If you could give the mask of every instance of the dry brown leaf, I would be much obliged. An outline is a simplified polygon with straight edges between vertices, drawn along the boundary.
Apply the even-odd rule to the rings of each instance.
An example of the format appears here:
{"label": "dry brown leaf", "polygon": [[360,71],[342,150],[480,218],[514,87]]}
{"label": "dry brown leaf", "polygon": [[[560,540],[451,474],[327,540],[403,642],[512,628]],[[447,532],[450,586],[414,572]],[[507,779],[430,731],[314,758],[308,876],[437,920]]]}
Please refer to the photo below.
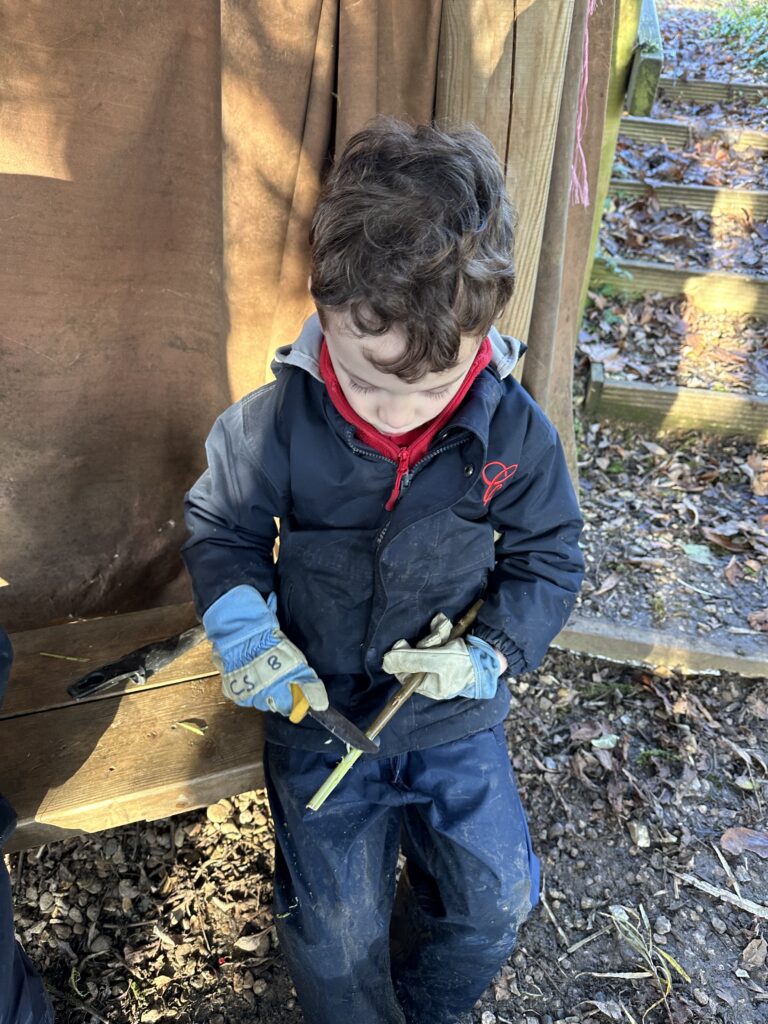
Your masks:
{"label": "dry brown leaf", "polygon": [[750,476],[752,489],[755,495],[760,496],[768,496],[768,459],[756,451],[748,456],[747,461],[747,465],[751,471]]}
{"label": "dry brown leaf", "polygon": [[747,620],[751,628],[758,631],[768,632],[768,607],[759,611],[752,613],[747,616]]}
{"label": "dry brown leaf", "polygon": [[621,576],[615,573],[611,573],[602,583],[598,589],[593,593],[592,597],[597,597],[609,592],[621,581]]}
{"label": "dry brown leaf", "polygon": [[742,953],[742,960],[747,968],[760,968],[765,964],[768,953],[768,944],[764,938],[760,937],[756,937],[746,946]]}
{"label": "dry brown leaf", "polygon": [[720,846],[726,852],[736,855],[746,852],[752,852],[764,859],[768,859],[768,832],[759,832],[745,827],[733,827],[726,830],[721,837]]}
{"label": "dry brown leaf", "polygon": [[594,719],[588,719],[581,722],[572,724],[570,728],[571,739],[575,742],[582,742],[589,741],[598,737],[602,734],[602,728],[599,722]]}
{"label": "dry brown leaf", "polygon": [[743,571],[735,555],[734,555],[724,570],[724,575],[728,583],[732,586],[736,586],[743,577]]}

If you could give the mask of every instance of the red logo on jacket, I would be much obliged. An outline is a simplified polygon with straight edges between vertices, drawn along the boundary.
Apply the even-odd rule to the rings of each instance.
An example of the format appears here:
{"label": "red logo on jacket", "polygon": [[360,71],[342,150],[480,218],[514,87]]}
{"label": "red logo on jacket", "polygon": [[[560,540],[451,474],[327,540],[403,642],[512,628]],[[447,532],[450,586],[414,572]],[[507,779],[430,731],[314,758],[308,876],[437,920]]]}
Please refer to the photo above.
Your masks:
{"label": "red logo on jacket", "polygon": [[482,471],[482,478],[486,485],[486,490],[483,498],[483,502],[486,506],[495,494],[514,476],[518,468],[518,464],[507,465],[498,461],[493,461],[486,464]]}

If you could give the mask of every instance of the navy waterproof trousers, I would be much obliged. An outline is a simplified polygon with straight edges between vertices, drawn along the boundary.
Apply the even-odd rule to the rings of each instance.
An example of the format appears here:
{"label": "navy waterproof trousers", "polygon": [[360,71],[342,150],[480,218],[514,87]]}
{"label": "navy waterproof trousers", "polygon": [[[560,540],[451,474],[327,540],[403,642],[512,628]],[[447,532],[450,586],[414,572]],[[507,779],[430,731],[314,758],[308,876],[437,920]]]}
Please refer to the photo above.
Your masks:
{"label": "navy waterproof trousers", "polygon": [[[265,774],[276,834],[275,920],[281,948],[287,960],[307,1024],[452,1024],[473,1005],[513,950],[517,929],[538,900],[539,863],[532,851],[526,819],[516,789],[502,725],[458,740],[390,758],[362,758],[318,812],[307,811],[305,804],[338,761],[336,756],[266,744]],[[398,854],[402,848],[406,863],[396,886]]]}

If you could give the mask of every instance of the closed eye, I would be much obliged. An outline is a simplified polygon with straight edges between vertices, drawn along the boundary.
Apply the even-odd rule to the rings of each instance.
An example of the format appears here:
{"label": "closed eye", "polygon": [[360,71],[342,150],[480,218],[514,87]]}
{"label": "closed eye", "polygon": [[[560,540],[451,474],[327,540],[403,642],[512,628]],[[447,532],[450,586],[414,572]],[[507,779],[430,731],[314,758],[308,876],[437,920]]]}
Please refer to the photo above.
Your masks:
{"label": "closed eye", "polygon": [[353,391],[363,394],[368,394],[376,390],[372,387],[364,387],[354,381],[350,379],[349,384]]}

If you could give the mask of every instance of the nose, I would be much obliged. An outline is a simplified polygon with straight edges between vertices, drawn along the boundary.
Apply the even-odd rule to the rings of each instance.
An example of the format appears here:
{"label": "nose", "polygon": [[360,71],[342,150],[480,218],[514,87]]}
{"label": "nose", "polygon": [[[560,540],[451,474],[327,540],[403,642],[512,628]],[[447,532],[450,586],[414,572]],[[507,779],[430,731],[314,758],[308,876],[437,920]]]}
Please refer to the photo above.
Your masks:
{"label": "nose", "polygon": [[396,432],[408,426],[412,419],[413,415],[413,411],[410,406],[410,403],[399,400],[391,400],[385,403],[381,403],[377,411],[378,418],[382,425],[393,432]]}

